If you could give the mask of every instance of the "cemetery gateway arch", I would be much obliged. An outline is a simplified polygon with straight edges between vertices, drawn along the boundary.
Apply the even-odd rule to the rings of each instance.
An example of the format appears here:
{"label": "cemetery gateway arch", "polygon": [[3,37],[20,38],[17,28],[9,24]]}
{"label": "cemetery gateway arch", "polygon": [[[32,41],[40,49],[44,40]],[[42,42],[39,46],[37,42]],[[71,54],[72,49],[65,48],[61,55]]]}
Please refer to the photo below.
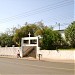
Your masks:
{"label": "cemetery gateway arch", "polygon": [[37,37],[30,37],[31,33],[30,35],[30,31],[28,35],[30,36],[28,37],[26,37],[22,38],[21,43],[21,52],[20,56],[23,57],[35,57],[35,59],[37,55],[38,45],[39,38]]}

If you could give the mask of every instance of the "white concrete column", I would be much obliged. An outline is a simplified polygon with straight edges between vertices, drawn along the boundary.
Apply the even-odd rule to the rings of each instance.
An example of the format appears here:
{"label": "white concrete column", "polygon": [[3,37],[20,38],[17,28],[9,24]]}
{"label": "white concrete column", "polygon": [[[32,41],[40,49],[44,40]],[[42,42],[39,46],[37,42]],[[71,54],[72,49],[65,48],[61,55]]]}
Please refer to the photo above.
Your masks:
{"label": "white concrete column", "polygon": [[29,45],[30,43],[30,37],[29,39]]}
{"label": "white concrete column", "polygon": [[22,38],[21,43],[21,47],[20,52],[20,56],[23,57],[23,53],[22,49],[23,43],[24,40]]}
{"label": "white concrete column", "polygon": [[30,34],[31,36],[30,31],[28,35],[29,35],[29,45],[30,43]]}

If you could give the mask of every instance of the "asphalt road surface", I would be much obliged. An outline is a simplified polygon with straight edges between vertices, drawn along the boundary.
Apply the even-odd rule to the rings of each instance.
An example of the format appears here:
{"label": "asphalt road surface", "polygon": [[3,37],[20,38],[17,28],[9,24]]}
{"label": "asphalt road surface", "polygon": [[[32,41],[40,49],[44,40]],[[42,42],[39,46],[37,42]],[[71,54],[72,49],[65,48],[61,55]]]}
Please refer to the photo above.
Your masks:
{"label": "asphalt road surface", "polygon": [[0,75],[74,75],[74,65],[75,67],[74,63],[67,63],[55,62],[41,61],[35,60],[35,61],[23,59],[14,59],[4,58],[0,58]]}

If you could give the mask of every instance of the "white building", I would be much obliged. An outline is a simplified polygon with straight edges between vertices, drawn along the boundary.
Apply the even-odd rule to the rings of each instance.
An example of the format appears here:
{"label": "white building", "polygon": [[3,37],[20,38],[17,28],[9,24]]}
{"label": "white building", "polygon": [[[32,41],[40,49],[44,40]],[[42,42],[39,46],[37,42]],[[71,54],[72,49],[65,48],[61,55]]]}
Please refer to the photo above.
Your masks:
{"label": "white building", "polygon": [[65,39],[65,35],[64,30],[58,30],[63,38]]}

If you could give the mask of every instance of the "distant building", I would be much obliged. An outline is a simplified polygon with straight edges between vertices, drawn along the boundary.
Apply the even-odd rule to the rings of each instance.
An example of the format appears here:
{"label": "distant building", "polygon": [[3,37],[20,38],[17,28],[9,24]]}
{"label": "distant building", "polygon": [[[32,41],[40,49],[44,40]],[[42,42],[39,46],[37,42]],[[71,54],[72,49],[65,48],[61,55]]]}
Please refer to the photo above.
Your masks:
{"label": "distant building", "polygon": [[[65,39],[65,34],[64,30],[56,30],[59,31],[63,39]],[[39,35],[36,37],[39,37],[39,39],[43,38]]]}
{"label": "distant building", "polygon": [[63,38],[65,39],[65,35],[64,30],[58,30]]}

